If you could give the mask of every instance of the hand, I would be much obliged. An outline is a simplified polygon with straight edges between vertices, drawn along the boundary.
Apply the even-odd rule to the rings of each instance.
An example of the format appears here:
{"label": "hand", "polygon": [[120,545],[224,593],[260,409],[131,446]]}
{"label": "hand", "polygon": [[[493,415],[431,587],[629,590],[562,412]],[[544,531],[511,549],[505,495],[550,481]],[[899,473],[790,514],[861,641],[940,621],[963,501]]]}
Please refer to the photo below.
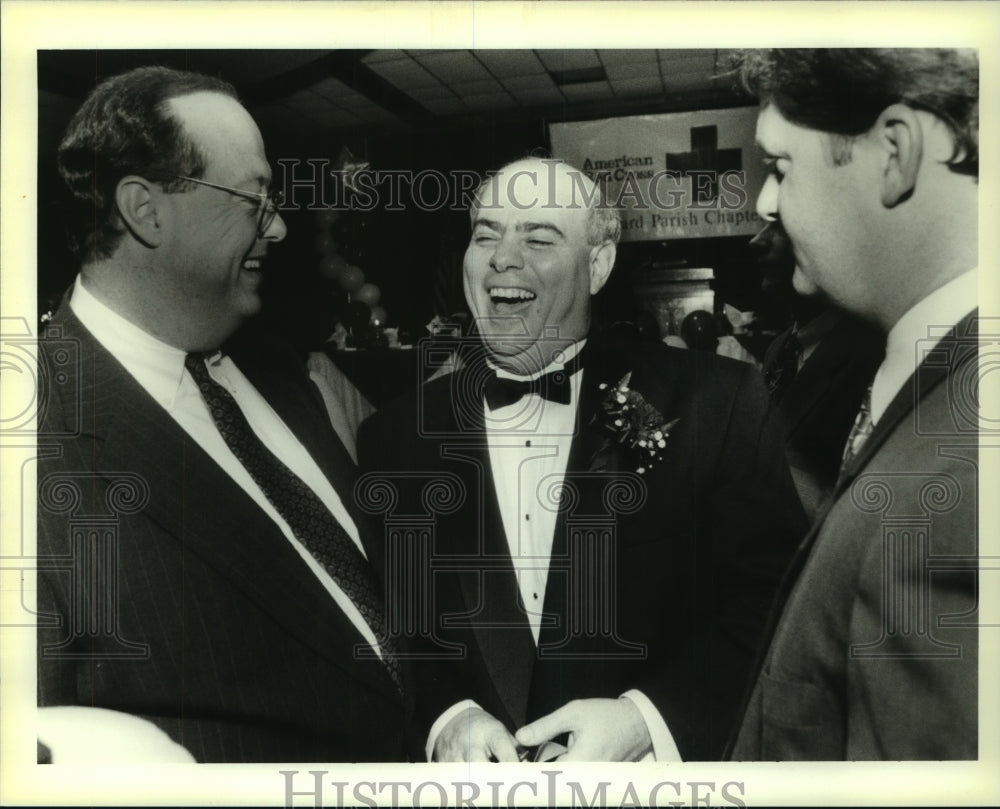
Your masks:
{"label": "hand", "polygon": [[480,708],[472,707],[455,716],[444,726],[435,742],[433,760],[438,762],[455,761],[475,762],[484,761],[515,762],[519,761],[513,737],[502,723]]}
{"label": "hand", "polygon": [[527,748],[536,746],[565,733],[569,734],[566,753],[554,760],[561,761],[636,761],[652,749],[652,742],[645,722],[639,710],[631,700],[625,697],[617,699],[597,698],[571,701],[553,712],[521,728],[516,734],[516,741]]}

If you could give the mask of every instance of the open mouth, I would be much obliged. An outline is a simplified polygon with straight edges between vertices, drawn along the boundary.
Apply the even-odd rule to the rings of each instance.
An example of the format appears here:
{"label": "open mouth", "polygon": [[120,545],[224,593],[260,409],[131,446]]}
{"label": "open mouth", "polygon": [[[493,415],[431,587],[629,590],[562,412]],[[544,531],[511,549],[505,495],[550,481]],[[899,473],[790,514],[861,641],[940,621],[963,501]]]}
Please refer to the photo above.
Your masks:
{"label": "open mouth", "polygon": [[244,260],[242,264],[243,269],[250,272],[261,272],[263,268],[263,256],[259,256],[257,257],[251,257]]}
{"label": "open mouth", "polygon": [[515,287],[494,287],[487,290],[494,309],[501,312],[514,310],[524,307],[537,298],[536,294],[528,289]]}

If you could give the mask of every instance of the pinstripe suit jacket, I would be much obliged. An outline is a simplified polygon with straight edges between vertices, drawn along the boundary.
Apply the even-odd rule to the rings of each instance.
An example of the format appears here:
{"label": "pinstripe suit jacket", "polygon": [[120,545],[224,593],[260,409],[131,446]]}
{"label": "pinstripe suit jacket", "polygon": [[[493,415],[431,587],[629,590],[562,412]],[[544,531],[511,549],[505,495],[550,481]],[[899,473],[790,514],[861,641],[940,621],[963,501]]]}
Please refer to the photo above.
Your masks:
{"label": "pinstripe suit jacket", "polygon": [[[404,705],[378,659],[358,659],[354,647],[364,641],[273,522],[146,392],[63,306],[40,343],[41,388],[38,477],[39,633],[39,703],[86,705],[127,712],[149,719],[203,762],[400,760],[403,756]],[[349,507],[355,469],[324,415],[321,402],[292,353],[267,345],[234,360],[306,447]]]}

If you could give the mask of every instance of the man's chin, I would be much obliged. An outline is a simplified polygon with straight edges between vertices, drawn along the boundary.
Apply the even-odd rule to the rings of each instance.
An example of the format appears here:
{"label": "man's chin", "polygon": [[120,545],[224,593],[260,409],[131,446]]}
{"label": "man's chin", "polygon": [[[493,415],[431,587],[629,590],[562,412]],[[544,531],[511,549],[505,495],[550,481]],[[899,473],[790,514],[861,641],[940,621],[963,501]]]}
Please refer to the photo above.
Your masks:
{"label": "man's chin", "polygon": [[797,264],[793,270],[792,283],[795,290],[800,296],[810,297],[820,294],[821,290],[802,270]]}
{"label": "man's chin", "polygon": [[542,370],[560,357],[573,341],[562,338],[550,338],[537,336],[533,338],[519,337],[501,338],[494,336],[488,338],[484,336],[483,341],[493,362],[511,373],[519,375],[530,375]]}

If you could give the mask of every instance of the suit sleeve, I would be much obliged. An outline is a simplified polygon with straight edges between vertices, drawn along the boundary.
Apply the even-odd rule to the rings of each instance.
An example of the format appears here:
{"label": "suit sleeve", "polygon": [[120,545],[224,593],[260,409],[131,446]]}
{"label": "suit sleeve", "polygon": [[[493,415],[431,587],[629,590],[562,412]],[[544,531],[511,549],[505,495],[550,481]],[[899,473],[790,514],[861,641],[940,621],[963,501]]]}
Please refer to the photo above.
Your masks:
{"label": "suit sleeve", "polygon": [[[807,522],[792,481],[779,437],[771,416],[767,394],[754,367],[745,366],[732,397],[719,452],[712,471],[702,483],[696,557],[697,597],[693,626],[683,634],[688,648],[677,650],[658,664],[652,660],[643,681],[635,685],[656,704],[685,760],[718,760],[738,717],[736,713],[747,690],[767,619],[780,581],[797,546],[807,529]],[[691,661],[683,666],[671,663],[676,660]]]}
{"label": "suit sleeve", "polygon": [[[444,711],[473,696],[468,684],[474,681],[472,676],[465,674],[465,661],[451,658],[440,660],[440,649],[427,638],[419,634],[411,634],[401,639],[402,649],[413,658],[405,669],[414,695],[414,707],[407,733],[407,745],[413,761],[425,760],[430,731]],[[359,425],[357,446],[359,469],[362,479],[381,478],[395,490],[403,509],[410,508],[418,492],[409,486],[416,481],[406,473],[413,470],[413,463],[406,449],[414,439],[409,435],[404,435],[400,425],[411,423],[406,419],[400,419],[398,415],[402,408],[391,408],[376,413]],[[372,546],[366,538],[366,553],[381,582],[385,587],[386,551],[382,545]],[[384,532],[376,532],[371,536],[384,537]],[[409,623],[414,617],[408,616],[403,623]]]}

